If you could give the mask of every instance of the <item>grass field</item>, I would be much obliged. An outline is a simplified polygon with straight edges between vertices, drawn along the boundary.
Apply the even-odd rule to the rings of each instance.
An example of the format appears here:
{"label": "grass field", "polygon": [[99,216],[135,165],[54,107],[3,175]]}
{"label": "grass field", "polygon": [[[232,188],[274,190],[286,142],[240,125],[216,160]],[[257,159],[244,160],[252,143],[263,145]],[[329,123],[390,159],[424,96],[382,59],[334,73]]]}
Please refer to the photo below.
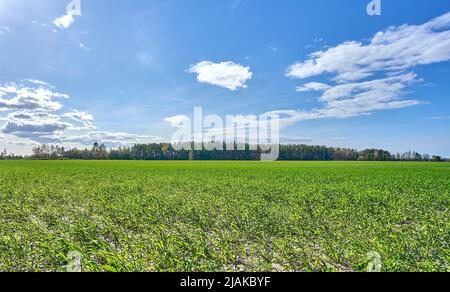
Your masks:
{"label": "grass field", "polygon": [[81,252],[83,271],[357,271],[365,271],[369,260],[366,256],[370,251],[381,254],[384,271],[450,271],[450,213],[450,164],[413,163],[321,162],[148,162],[20,161],[16,162],[0,162],[0,271],[64,271],[69,251]]}

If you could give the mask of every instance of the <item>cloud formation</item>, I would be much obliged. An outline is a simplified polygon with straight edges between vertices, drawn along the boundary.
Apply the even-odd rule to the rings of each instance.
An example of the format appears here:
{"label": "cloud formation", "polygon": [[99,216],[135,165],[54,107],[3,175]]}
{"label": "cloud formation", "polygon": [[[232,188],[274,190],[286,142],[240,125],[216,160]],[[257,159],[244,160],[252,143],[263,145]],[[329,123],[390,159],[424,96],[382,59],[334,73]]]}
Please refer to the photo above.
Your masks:
{"label": "cloud formation", "polygon": [[56,100],[54,99],[68,98],[68,95],[53,91],[50,87],[42,86],[36,87],[20,85],[13,83],[0,86],[0,110],[34,110],[55,111],[61,109],[63,105],[60,100]]}
{"label": "cloud formation", "polygon": [[39,143],[56,143],[66,145],[83,147],[98,142],[104,143],[110,147],[129,146],[138,143],[148,143],[162,141],[160,137],[101,131],[93,131],[95,118],[92,114],[78,110],[63,112],[63,100],[68,99],[68,95],[55,91],[54,86],[39,80],[26,80],[26,84],[9,83],[0,87],[0,113],[4,112],[7,116],[0,116],[1,125],[0,130],[0,137],[4,140],[15,145],[35,145]]}
{"label": "cloud formation", "polygon": [[294,124],[300,121],[330,118],[346,118],[364,115],[368,115],[375,111],[398,109],[421,104],[421,101],[410,99],[399,99],[403,94],[404,89],[418,81],[415,73],[410,73],[393,77],[357,83],[351,83],[338,85],[327,90],[320,96],[319,101],[324,104],[322,108],[318,108],[311,111],[283,110],[271,112],[267,114],[280,115],[282,125],[287,126]]}
{"label": "cloud formation", "polygon": [[366,43],[355,41],[346,42],[331,48],[311,54],[307,60],[293,64],[287,70],[286,76],[297,79],[301,79],[332,74],[328,84],[312,82],[297,87],[297,92],[319,91],[324,93],[317,99],[323,106],[309,111],[289,110],[275,111],[271,113],[281,115],[284,125],[291,125],[299,121],[326,118],[344,118],[370,114],[375,111],[405,108],[423,103],[419,100],[403,98],[408,88],[422,81],[412,70],[419,65],[426,65],[450,60],[450,12],[421,25],[404,25],[396,27],[392,26],[386,30],[377,33]]}
{"label": "cloud formation", "polygon": [[75,21],[75,19],[72,13],[68,13],[54,20],[54,24],[59,28],[61,29],[65,29],[69,28],[71,24]]}
{"label": "cloud formation", "polygon": [[81,1],[79,0],[73,0],[71,1],[70,1],[67,7],[67,11],[66,14],[56,19],[55,19],[53,23],[59,28],[62,29],[66,29],[70,27],[70,26],[75,20],[74,16],[80,16],[81,14]]}
{"label": "cloud formation", "polygon": [[67,113],[63,114],[63,117],[66,117],[74,121],[81,122],[84,126],[84,128],[89,129],[95,129],[95,126],[93,126],[93,123],[95,119],[93,115],[82,111],[74,110],[74,111]]}
{"label": "cloud formation", "polygon": [[330,48],[325,51],[319,51],[310,55],[308,60],[291,65],[285,74],[289,77],[302,79],[328,73],[335,74],[334,80],[338,82],[344,82],[360,80],[372,76],[379,71],[393,73],[410,69],[418,65],[425,65],[450,60],[450,12],[421,25],[404,25],[397,27],[393,26],[384,31],[376,33],[368,43],[354,41],[346,42],[335,47]]}
{"label": "cloud formation", "polygon": [[322,83],[315,82],[312,82],[305,84],[296,88],[297,92],[301,92],[316,91],[324,91],[330,88],[330,86],[326,84]]}
{"label": "cloud formation", "polygon": [[8,115],[6,124],[2,128],[2,133],[13,135],[22,138],[28,138],[40,141],[41,139],[51,135],[60,135],[67,129],[72,127],[72,125],[62,121],[58,115],[52,114],[45,112],[27,112],[15,112]]}
{"label": "cloud formation", "polygon": [[198,81],[202,83],[206,83],[226,88],[232,91],[235,91],[240,88],[247,88],[246,82],[252,78],[253,74],[250,70],[250,68],[231,62],[214,63],[209,61],[203,61],[191,67],[188,71],[190,73],[196,73]]}
{"label": "cloud formation", "polygon": [[142,144],[154,143],[163,142],[164,139],[155,136],[145,135],[140,135],[118,132],[93,131],[78,136],[74,135],[75,136],[60,137],[61,141],[66,142],[72,142],[79,143],[83,145],[91,145],[96,142],[100,142],[110,147],[129,146],[141,143]]}

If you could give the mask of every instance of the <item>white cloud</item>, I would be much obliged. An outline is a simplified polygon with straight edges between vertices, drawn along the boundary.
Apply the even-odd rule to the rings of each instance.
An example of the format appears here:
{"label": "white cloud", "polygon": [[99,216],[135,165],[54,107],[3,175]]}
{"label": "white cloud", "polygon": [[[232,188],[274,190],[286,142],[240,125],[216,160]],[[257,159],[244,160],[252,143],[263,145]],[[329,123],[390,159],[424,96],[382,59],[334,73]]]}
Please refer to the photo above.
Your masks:
{"label": "white cloud", "polygon": [[421,25],[404,25],[397,27],[393,26],[384,31],[378,33],[367,43],[354,41],[346,42],[335,47],[330,48],[325,51],[319,51],[311,54],[308,60],[294,64],[287,69],[287,76],[294,78],[306,78],[320,75],[326,73],[336,74],[334,80],[338,82],[344,82],[360,80],[372,76],[377,72],[396,72],[408,70],[418,65],[425,65],[450,60],[450,16],[450,12]]}
{"label": "white cloud", "polygon": [[301,79],[322,75],[332,75],[329,83],[334,85],[313,82],[297,87],[297,92],[314,91],[324,91],[317,100],[324,105],[310,111],[292,110],[273,112],[280,114],[284,125],[291,125],[299,121],[326,118],[344,118],[371,114],[375,111],[405,108],[423,103],[414,99],[403,99],[407,89],[417,83],[422,81],[416,74],[411,72],[414,67],[450,60],[450,12],[421,25],[404,25],[397,27],[393,26],[384,31],[376,33],[367,43],[351,41],[311,54],[306,61],[296,63],[289,67],[286,76]]}
{"label": "white cloud", "polygon": [[36,110],[55,111],[61,109],[63,105],[60,101],[54,100],[56,98],[68,98],[68,95],[53,91],[51,88],[43,86],[35,87],[29,87],[22,85],[18,85],[14,83],[10,83],[0,87],[0,110]]}
{"label": "white cloud", "polygon": [[154,136],[146,135],[140,135],[118,132],[114,132],[94,131],[88,133],[76,136],[76,135],[73,136],[61,137],[61,141],[66,142],[79,143],[83,145],[91,145],[96,142],[104,143],[110,147],[131,146],[137,144],[142,144],[163,142],[165,140],[163,138]]}
{"label": "white cloud", "polygon": [[352,83],[340,84],[330,88],[323,93],[319,100],[330,103],[348,100],[360,100],[364,99],[374,101],[389,101],[396,98],[402,94],[402,90],[418,81],[417,79],[417,75],[413,73],[409,73],[391,77],[356,83]]}
{"label": "white cloud", "polygon": [[240,88],[246,88],[247,86],[245,83],[252,78],[253,74],[250,70],[250,68],[231,62],[214,63],[209,61],[203,61],[191,67],[188,72],[191,73],[196,73],[198,81],[202,83],[206,83],[226,88],[230,90],[234,91]]}
{"label": "white cloud", "polygon": [[324,91],[319,100],[324,106],[310,111],[286,110],[269,112],[271,114],[280,115],[282,124],[288,126],[300,121],[328,118],[345,118],[371,114],[372,112],[382,110],[399,109],[420,104],[423,102],[416,100],[407,100],[399,98],[404,94],[404,90],[409,86],[419,81],[416,74],[410,73],[368,81],[362,82],[339,84]]}
{"label": "white cloud", "polygon": [[85,129],[95,129],[95,126],[93,126],[93,123],[95,119],[93,115],[82,111],[74,110],[74,111],[67,113],[63,114],[63,117],[66,117],[75,121],[83,123]]}
{"label": "white cloud", "polygon": [[58,28],[63,29],[67,29],[75,20],[74,16],[80,16],[81,14],[81,1],[79,0],[72,0],[68,5],[66,14],[54,20],[54,22],[53,22]]}
{"label": "white cloud", "polygon": [[147,135],[141,135],[118,132],[94,131],[87,132],[79,130],[86,130],[93,127],[87,127],[82,128],[76,127],[72,124],[63,120],[63,118],[68,117],[76,119],[78,118],[90,121],[92,116],[83,112],[74,112],[62,115],[59,115],[46,112],[35,112],[24,111],[11,113],[6,117],[6,122],[1,129],[3,134],[7,135],[9,141],[14,141],[13,137],[20,139],[26,139],[31,142],[38,143],[55,143],[72,146],[89,146],[96,142],[104,143],[109,147],[130,146],[140,143],[151,143],[164,141],[164,139],[159,137]]}
{"label": "white cloud", "polygon": [[52,87],[52,86],[45,82],[40,80],[32,79],[30,79],[26,80],[36,85],[39,85],[48,87]]}
{"label": "white cloud", "polygon": [[330,88],[330,86],[326,84],[322,83],[315,82],[311,82],[311,83],[304,84],[303,86],[300,86],[296,88],[297,92],[301,92],[316,91],[324,91]]}
{"label": "white cloud", "polygon": [[14,135],[18,137],[39,140],[39,138],[45,137],[49,135],[58,135],[63,133],[67,129],[72,128],[71,124],[61,121],[60,116],[46,112],[36,112],[24,111],[22,112],[13,112],[8,115],[6,124],[2,128],[2,132],[6,134]]}
{"label": "white cloud", "polygon": [[[71,147],[86,146],[98,142],[105,143],[108,147],[129,146],[138,143],[145,143],[160,142],[164,139],[155,136],[131,134],[119,132],[92,131],[95,119],[93,115],[83,111],[75,110],[64,113],[60,111],[63,106],[62,102],[53,100],[57,98],[68,98],[68,95],[55,92],[53,86],[43,81],[31,79],[25,81],[33,85],[27,85],[11,83],[0,87],[0,110],[6,112],[6,116],[0,116],[1,125],[0,132],[0,140],[11,145],[20,145],[29,150],[31,146],[37,143],[56,143]],[[71,121],[81,123],[82,127],[74,125]],[[21,153],[25,153],[21,147]]]}
{"label": "white cloud", "polygon": [[58,28],[63,29],[67,29],[75,20],[75,19],[72,13],[68,13],[54,20],[54,23]]}
{"label": "white cloud", "polygon": [[147,135],[141,135],[118,132],[94,131],[75,134],[73,131],[79,131],[79,128],[75,128],[72,124],[61,121],[60,117],[56,115],[47,115],[44,113],[38,113],[34,115],[31,113],[15,113],[13,117],[9,117],[10,119],[2,128],[3,133],[9,137],[7,141],[13,141],[15,137],[20,139],[26,139],[32,143],[56,143],[64,145],[79,147],[90,146],[96,142],[103,143],[109,147],[117,147],[132,146],[136,144],[158,143],[164,141],[164,138]]}

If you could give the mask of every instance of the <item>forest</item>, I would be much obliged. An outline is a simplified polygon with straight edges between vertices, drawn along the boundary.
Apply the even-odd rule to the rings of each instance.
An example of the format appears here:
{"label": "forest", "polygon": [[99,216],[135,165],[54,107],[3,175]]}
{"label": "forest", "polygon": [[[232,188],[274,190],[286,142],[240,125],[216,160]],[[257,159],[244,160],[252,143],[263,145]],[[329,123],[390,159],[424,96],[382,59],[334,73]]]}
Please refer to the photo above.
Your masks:
{"label": "forest", "polygon": [[[220,150],[215,150],[211,151],[207,150],[196,151],[184,150],[178,151],[170,143],[138,144],[131,147],[121,147],[108,149],[105,144],[95,143],[92,148],[78,149],[77,148],[69,149],[56,145],[43,145],[33,148],[33,154],[29,157],[23,157],[12,154],[7,154],[6,150],[1,153],[0,159],[14,159],[73,160],[244,160],[255,161],[260,160],[261,150],[253,151],[251,145],[241,145],[235,144],[234,151]],[[290,145],[280,145],[280,154],[278,160],[283,161],[422,161],[441,162],[447,160],[439,156],[435,155],[421,154],[414,151],[393,154],[388,151],[380,149],[368,149],[360,151],[354,149],[319,146],[288,144]],[[236,150],[245,147],[246,150]],[[227,149],[224,144],[223,149]],[[199,149],[193,147],[190,149]]]}

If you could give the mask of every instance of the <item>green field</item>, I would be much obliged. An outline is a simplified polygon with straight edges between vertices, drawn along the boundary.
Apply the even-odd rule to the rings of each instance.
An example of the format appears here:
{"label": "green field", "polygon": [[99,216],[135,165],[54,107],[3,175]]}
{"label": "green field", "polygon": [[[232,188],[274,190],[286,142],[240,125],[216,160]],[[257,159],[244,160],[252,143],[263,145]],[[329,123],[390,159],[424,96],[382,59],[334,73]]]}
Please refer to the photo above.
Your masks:
{"label": "green field", "polygon": [[370,251],[381,254],[384,271],[450,271],[450,213],[450,164],[415,163],[321,162],[147,162],[20,161],[16,162],[0,162],[0,271],[65,271],[69,251],[81,252],[83,271],[365,271],[369,261],[366,256]]}

